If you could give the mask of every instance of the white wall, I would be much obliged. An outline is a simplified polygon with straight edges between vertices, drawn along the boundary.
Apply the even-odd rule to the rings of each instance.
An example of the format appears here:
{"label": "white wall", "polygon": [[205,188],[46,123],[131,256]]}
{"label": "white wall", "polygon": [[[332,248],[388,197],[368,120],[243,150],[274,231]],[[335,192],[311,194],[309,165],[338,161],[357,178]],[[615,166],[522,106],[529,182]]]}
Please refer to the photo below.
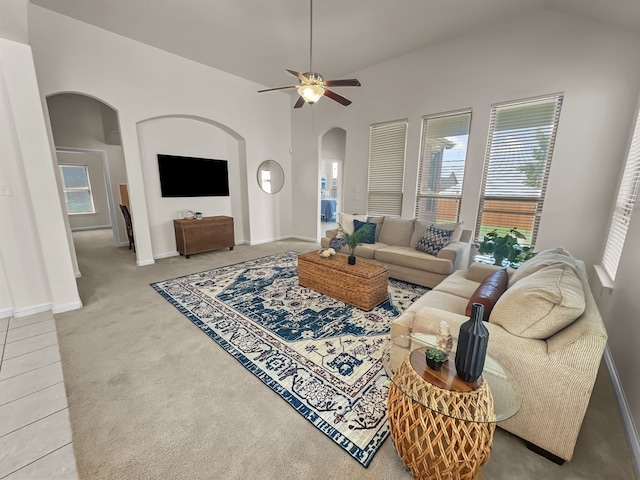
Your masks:
{"label": "white wall", "polygon": [[[262,86],[105,31],[31,4],[29,10],[30,32],[41,95],[46,96],[61,92],[78,92],[100,99],[118,111],[127,174],[139,265],[154,263],[153,250],[142,162],[138,123],[157,117],[184,116],[211,120],[235,133],[239,146],[239,155],[246,158],[246,171],[253,179],[259,165],[264,159],[275,159],[283,166],[286,178],[291,178],[290,137],[290,99],[283,95],[260,95],[255,92]],[[291,183],[287,183],[281,192],[266,200],[256,181],[245,182],[242,186],[248,207],[241,220],[246,239],[253,243],[289,236],[291,232]]]}
{"label": "white wall", "polygon": [[0,288],[6,283],[9,287],[0,297],[0,312],[16,316],[26,315],[47,310],[58,312],[81,307],[75,280],[72,261],[68,246],[63,213],[57,189],[52,148],[47,135],[46,125],[36,79],[31,48],[27,45],[0,38],[0,113],[3,126],[0,130],[0,183],[3,187],[0,199],[0,253]]}
{"label": "white wall", "polygon": [[[634,107],[640,85],[640,63],[628,61],[635,57],[640,46],[639,36],[557,12],[543,11],[511,23],[498,25],[485,33],[464,37],[348,75],[359,79],[363,87],[339,89],[354,102],[347,109],[328,99],[321,100],[315,107],[314,128],[307,107],[293,113],[292,129],[294,141],[294,175],[298,179],[293,195],[302,197],[319,182],[305,173],[315,163],[318,153],[314,138],[336,124],[347,131],[344,211],[366,212],[366,199],[369,126],[374,123],[409,118],[402,217],[413,217],[422,115],[466,108],[473,109],[461,217],[468,229],[475,226],[491,104],[499,102],[559,92],[565,94],[545,206],[536,245],[538,249],[562,245],[590,265],[600,260],[602,232],[607,221]],[[294,218],[306,219],[311,202],[295,202]],[[300,222],[297,232],[305,236],[315,236],[316,222]]]}
{"label": "white wall", "polygon": [[[631,413],[635,419],[636,427],[640,422],[640,378],[636,367],[640,364],[640,350],[637,345],[640,334],[640,305],[638,301],[638,285],[640,281],[640,258],[637,247],[640,243],[640,197],[636,202],[636,207],[632,214],[629,226],[612,291],[604,291],[601,287],[598,279],[594,277],[591,281],[597,303],[606,325],[609,338],[608,343]],[[613,212],[615,201],[609,206]],[[630,138],[633,132],[631,128],[628,133]],[[636,106],[640,112],[640,100]]]}

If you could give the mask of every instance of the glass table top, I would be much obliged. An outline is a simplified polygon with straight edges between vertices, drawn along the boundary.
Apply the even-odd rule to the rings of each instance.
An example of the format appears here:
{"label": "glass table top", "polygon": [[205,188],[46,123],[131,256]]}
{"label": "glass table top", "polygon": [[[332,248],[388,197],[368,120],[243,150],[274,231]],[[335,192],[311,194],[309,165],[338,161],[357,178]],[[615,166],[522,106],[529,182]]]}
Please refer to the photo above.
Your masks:
{"label": "glass table top", "polygon": [[[426,365],[425,352],[427,348],[436,345],[436,335],[416,334],[409,336],[400,336],[389,341],[383,351],[383,364],[385,371],[395,386],[412,399],[427,408],[440,414],[460,420],[481,423],[492,423],[505,420],[516,414],[521,406],[522,400],[516,380],[499,362],[487,355],[483,372],[480,378],[474,383],[463,382],[456,374],[455,363],[455,346],[448,359],[437,372]],[[407,381],[405,373],[410,367],[422,380],[438,388],[429,388],[431,394],[425,395],[424,390],[414,381]],[[475,408],[476,396],[486,396],[483,408]],[[410,365],[400,366],[408,356]],[[404,370],[401,375],[396,375],[398,369]]]}

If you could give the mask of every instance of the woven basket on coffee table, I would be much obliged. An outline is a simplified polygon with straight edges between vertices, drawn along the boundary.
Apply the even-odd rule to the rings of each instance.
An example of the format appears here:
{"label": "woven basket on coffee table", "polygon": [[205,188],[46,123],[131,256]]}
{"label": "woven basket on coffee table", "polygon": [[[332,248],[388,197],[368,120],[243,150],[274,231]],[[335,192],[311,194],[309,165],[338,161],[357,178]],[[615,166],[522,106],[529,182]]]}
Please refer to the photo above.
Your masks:
{"label": "woven basket on coffee table", "polygon": [[[391,434],[394,439],[397,451],[416,479],[469,480],[480,478],[482,467],[489,457],[495,424],[485,421],[493,416],[493,398],[486,381],[481,381],[477,389],[465,392],[441,388],[424,379],[411,365],[410,357],[406,357],[399,367],[390,386],[388,401],[388,414]],[[479,423],[470,419],[481,419]]]}

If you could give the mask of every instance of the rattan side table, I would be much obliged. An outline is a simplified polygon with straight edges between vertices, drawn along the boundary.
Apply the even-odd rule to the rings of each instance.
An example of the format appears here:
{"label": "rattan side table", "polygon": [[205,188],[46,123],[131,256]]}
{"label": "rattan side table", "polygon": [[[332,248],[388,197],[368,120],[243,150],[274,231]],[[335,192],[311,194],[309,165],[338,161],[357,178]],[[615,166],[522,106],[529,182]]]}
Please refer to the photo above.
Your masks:
{"label": "rattan side table", "polygon": [[397,451],[416,479],[472,480],[482,478],[482,467],[489,458],[496,422],[509,418],[517,412],[521,404],[521,399],[515,382],[506,371],[494,360],[488,357],[483,374],[476,383],[466,383],[456,376],[455,367],[453,360],[446,362],[438,372],[427,367],[424,353],[427,346],[435,344],[435,337],[424,337],[416,338],[403,337],[387,345],[383,358],[385,369],[392,378],[388,399],[388,415],[391,434]]}

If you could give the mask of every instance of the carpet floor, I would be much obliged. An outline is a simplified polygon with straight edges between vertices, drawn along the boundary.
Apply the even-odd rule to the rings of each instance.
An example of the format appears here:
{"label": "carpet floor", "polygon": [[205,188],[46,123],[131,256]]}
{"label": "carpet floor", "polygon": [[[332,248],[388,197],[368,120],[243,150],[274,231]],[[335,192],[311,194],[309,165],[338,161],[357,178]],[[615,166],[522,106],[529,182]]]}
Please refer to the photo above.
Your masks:
{"label": "carpet floor", "polygon": [[390,278],[386,300],[367,312],[300,285],[298,281],[298,253],[286,252],[207,271],[153,283],[152,287],[214,341],[224,349],[317,428],[333,439],[336,444],[366,467],[389,434],[386,407],[390,381],[382,368],[382,353],[387,342],[391,322],[429,289]]}
{"label": "carpet floor", "polygon": [[[319,248],[315,244],[296,241],[280,241],[258,246],[239,245],[232,251],[227,250],[158,260],[153,266],[136,267],[134,252],[113,246],[110,230],[73,233],[82,277],[77,280],[85,308],[55,315],[57,325],[78,469],[81,479],[249,479],[411,479],[388,437],[367,469],[336,447],[335,443],[292,409],[222,348],[217,348],[206,335],[194,335],[193,324],[149,287],[150,283],[291,250],[303,252]],[[497,428],[491,457],[484,468],[484,480],[544,479],[548,480],[609,479],[636,479],[608,371],[601,367],[572,462],[559,466],[528,450],[520,439]]]}

